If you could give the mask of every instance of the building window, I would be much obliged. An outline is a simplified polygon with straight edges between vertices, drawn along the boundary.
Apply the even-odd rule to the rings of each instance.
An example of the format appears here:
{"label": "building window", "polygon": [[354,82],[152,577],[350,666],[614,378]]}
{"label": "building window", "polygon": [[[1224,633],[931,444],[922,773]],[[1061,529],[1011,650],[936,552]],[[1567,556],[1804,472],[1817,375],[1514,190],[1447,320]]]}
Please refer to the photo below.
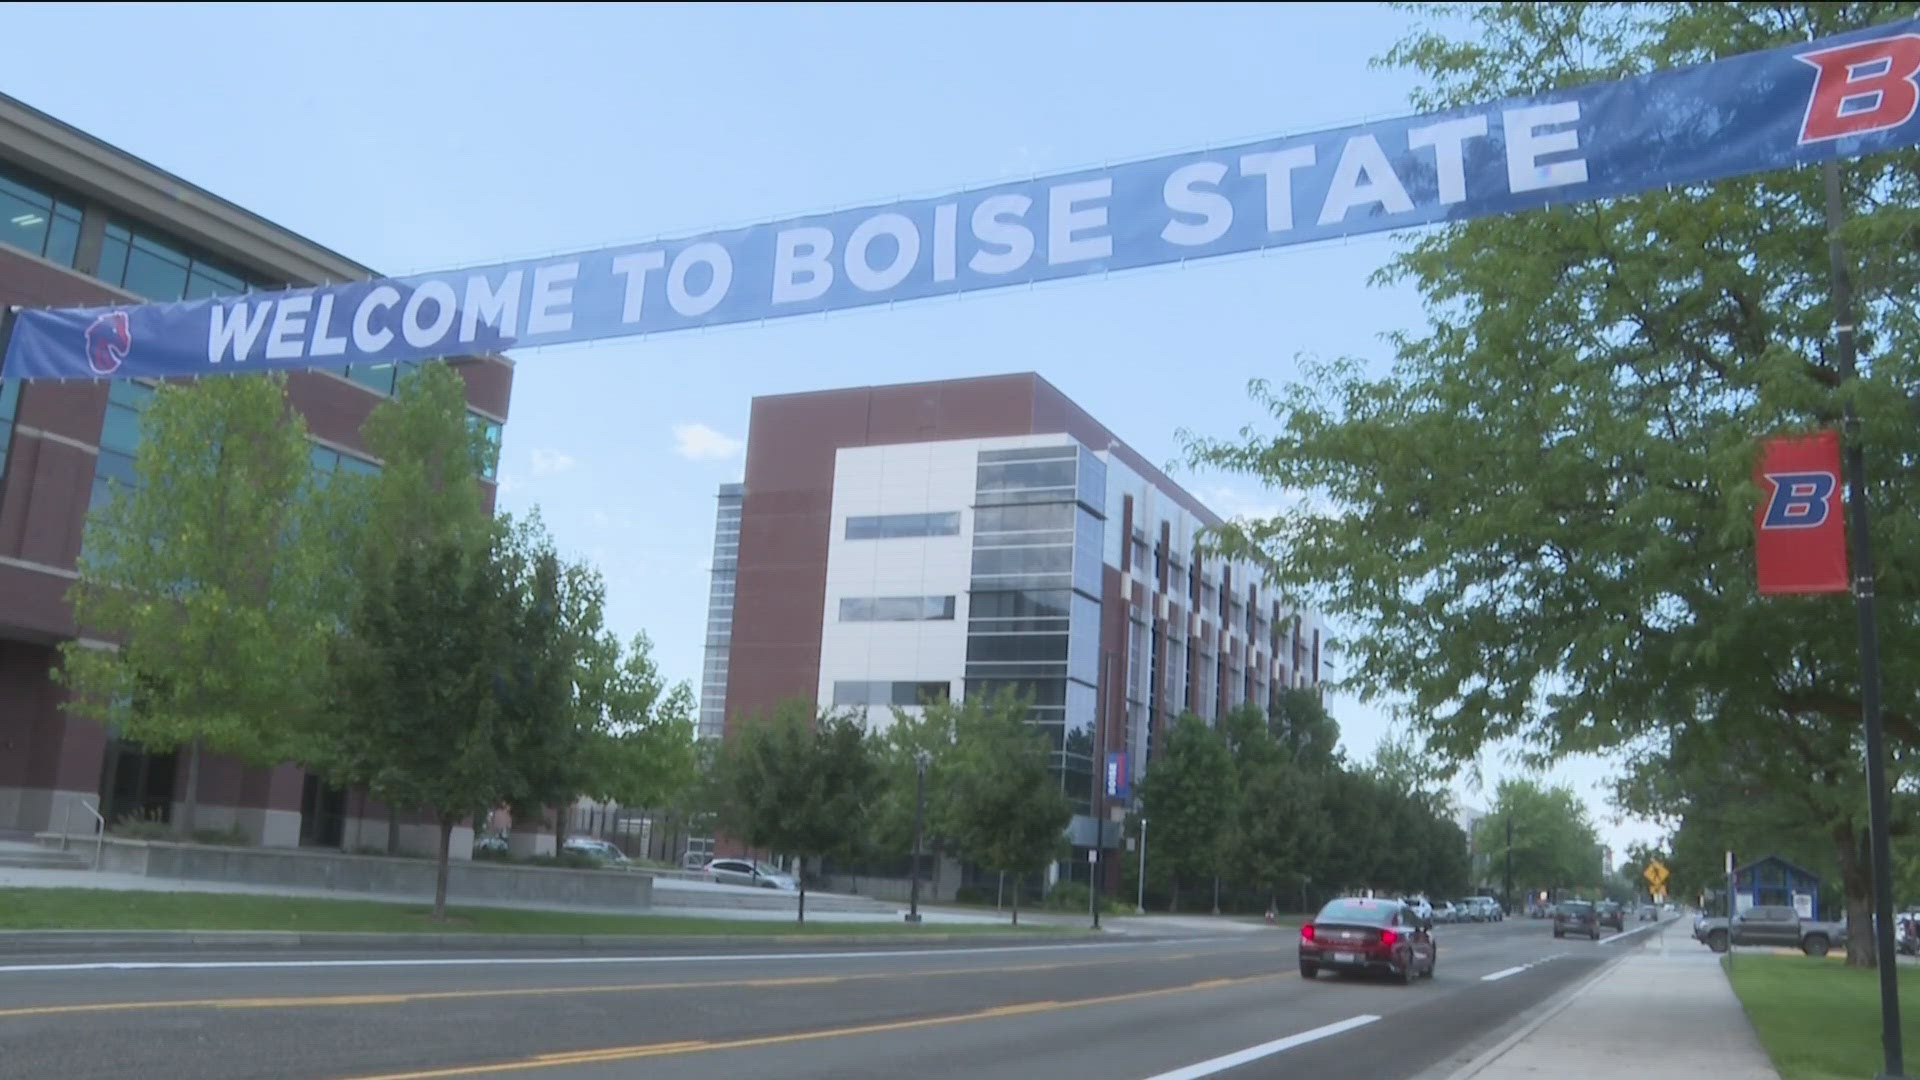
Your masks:
{"label": "building window", "polygon": [[835,681],[833,693],[833,705],[840,706],[919,706],[947,700],[950,691],[950,685],[944,681],[931,682],[911,681]]}
{"label": "building window", "polygon": [[134,461],[141,434],[141,417],[156,391],[154,386],[127,380],[115,380],[109,383],[108,401],[99,442],[99,453],[89,507],[96,508],[110,501],[115,481],[121,488],[133,488],[138,482]]}
{"label": "building window", "polygon": [[955,595],[938,596],[887,597],[869,598],[843,598],[840,602],[840,621],[849,622],[953,620],[955,616]]}
{"label": "building window", "polygon": [[469,411],[468,422],[470,428],[480,433],[484,441],[480,459],[476,464],[476,471],[485,479],[492,480],[497,478],[498,465],[503,428],[502,423]]}
{"label": "building window", "polygon": [[336,450],[326,446],[316,444],[311,446],[309,452],[312,475],[319,484],[325,487],[334,473],[346,473],[360,475],[376,475],[382,470],[378,463]]}
{"label": "building window", "polygon": [[0,484],[4,483],[6,464],[9,452],[14,421],[17,414],[20,385],[19,380],[13,381],[0,381]]}
{"label": "building window", "polygon": [[918,537],[957,536],[960,530],[960,512],[865,516],[851,516],[846,519],[845,539],[852,540]]}
{"label": "building window", "polygon": [[72,267],[77,250],[81,215],[79,207],[15,176],[0,173],[0,241],[63,266]]}
{"label": "building window", "polygon": [[118,222],[106,225],[97,277],[153,302],[170,302],[241,294],[247,292],[250,284],[238,273],[197,252],[181,242],[138,231]]}

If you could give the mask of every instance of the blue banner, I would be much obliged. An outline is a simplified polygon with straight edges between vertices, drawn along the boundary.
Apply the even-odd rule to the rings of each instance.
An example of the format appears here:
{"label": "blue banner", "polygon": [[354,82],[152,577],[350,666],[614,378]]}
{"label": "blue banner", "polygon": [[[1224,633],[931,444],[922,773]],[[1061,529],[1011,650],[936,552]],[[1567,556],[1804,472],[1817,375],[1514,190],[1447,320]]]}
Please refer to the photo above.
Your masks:
{"label": "blue banner", "polygon": [[1528,98],[1177,155],[671,240],[443,273],[176,303],[17,312],[0,375],[30,379],[159,377],[428,358],[750,322],[1107,272],[1514,211],[1865,154],[1916,143],[1920,19],[1812,42]]}
{"label": "blue banner", "polygon": [[1131,776],[1127,751],[1109,751],[1106,756],[1105,769],[1105,792],[1107,797],[1124,801],[1131,797]]}

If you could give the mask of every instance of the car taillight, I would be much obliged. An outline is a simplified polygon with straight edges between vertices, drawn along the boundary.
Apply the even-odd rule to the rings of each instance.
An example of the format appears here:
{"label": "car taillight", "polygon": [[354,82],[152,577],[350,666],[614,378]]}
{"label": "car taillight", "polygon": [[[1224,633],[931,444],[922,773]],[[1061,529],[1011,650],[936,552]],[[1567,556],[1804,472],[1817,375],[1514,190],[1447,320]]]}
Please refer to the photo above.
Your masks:
{"label": "car taillight", "polygon": [[1390,929],[1385,929],[1381,931],[1380,940],[1380,944],[1384,946],[1391,946],[1398,940],[1398,936],[1394,930]]}
{"label": "car taillight", "polygon": [[1302,925],[1300,932],[1301,939],[1304,941],[1314,941],[1314,927],[1311,923]]}

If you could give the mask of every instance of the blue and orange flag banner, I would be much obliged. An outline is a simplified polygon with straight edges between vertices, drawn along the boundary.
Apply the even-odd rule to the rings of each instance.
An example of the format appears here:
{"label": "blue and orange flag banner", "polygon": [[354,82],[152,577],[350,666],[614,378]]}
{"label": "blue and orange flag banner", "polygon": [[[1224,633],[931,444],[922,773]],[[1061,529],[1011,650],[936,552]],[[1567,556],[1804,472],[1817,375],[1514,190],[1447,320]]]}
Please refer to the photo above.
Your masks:
{"label": "blue and orange flag banner", "polygon": [[1765,594],[1830,593],[1849,590],[1847,539],[1842,506],[1839,438],[1829,429],[1807,436],[1785,436],[1762,440],[1762,456],[1755,473],[1763,495],[1755,514],[1759,593]]}

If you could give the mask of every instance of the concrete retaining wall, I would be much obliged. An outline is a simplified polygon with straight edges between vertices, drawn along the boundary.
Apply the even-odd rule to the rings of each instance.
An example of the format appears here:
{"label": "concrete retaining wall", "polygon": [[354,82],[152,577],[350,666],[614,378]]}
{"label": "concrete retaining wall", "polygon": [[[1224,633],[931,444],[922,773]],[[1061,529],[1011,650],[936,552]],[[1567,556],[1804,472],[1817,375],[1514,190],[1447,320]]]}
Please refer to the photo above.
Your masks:
{"label": "concrete retaining wall", "polygon": [[[100,870],[172,879],[286,886],[353,893],[433,896],[436,866],[432,860],[353,855],[327,850],[300,850],[210,846],[109,838],[104,842]],[[480,861],[450,862],[448,888],[449,900],[493,900],[645,910],[652,906],[652,876],[642,872],[533,867]]]}

